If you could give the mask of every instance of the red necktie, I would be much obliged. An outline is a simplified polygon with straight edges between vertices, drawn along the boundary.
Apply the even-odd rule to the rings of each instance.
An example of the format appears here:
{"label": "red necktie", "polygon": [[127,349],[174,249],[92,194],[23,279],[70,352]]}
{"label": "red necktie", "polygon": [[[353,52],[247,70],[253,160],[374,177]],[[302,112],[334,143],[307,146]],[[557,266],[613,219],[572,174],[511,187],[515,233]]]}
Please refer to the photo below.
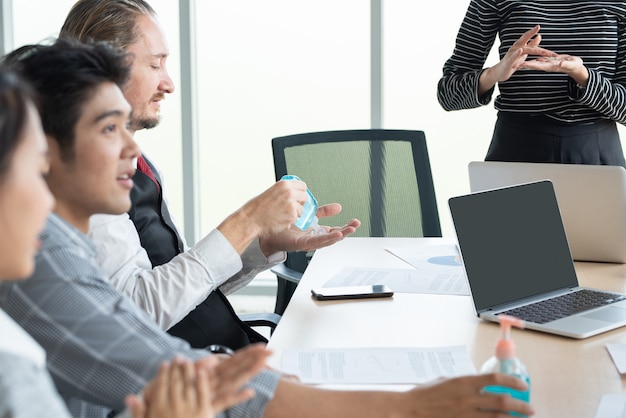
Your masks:
{"label": "red necktie", "polygon": [[156,179],[151,169],[144,158],[143,155],[140,155],[137,160],[137,169],[141,172],[148,176],[156,185],[157,189],[160,193],[160,185]]}

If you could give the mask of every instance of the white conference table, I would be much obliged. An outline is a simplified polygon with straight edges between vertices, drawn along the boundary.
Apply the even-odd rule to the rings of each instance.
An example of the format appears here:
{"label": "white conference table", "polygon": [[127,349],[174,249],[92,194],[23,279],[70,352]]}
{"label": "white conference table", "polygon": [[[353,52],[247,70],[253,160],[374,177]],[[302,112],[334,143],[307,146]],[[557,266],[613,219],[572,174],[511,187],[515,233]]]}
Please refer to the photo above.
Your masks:
{"label": "white conference table", "polygon": [[[290,348],[423,347],[435,347],[465,345],[477,370],[491,355],[500,333],[498,324],[477,319],[470,296],[397,293],[390,299],[379,299],[317,302],[310,295],[310,288],[321,286],[329,279],[344,268],[412,268],[385,248],[432,246],[453,242],[446,238],[356,238],[350,237],[330,247],[317,250],[268,345],[273,352],[268,364],[279,369],[282,350]],[[582,340],[550,335],[530,330],[513,330],[518,357],[525,363],[531,377],[531,402],[536,411],[536,417],[594,417],[602,395],[610,393],[626,393],[624,381],[617,371],[605,346],[609,342],[626,343],[626,327]],[[616,264],[576,262],[576,269],[581,285],[616,291],[626,292],[626,265]]]}

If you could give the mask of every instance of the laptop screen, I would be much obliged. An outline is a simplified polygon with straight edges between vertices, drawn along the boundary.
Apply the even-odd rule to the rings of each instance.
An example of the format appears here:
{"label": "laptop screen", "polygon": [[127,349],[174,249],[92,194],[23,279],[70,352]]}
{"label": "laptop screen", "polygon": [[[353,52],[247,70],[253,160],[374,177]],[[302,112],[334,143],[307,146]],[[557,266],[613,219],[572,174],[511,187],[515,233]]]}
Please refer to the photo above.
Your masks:
{"label": "laptop screen", "polygon": [[578,282],[553,188],[551,181],[541,181],[450,198],[449,205],[469,284],[477,311],[562,288],[577,286]]}

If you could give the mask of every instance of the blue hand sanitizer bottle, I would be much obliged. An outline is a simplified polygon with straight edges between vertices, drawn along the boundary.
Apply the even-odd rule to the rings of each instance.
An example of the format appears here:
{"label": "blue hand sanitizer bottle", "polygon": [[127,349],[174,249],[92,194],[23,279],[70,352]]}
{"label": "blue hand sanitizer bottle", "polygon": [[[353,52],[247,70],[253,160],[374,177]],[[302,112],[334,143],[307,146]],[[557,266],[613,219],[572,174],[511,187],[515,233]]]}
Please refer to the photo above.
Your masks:
{"label": "blue hand sanitizer bottle", "polygon": [[[510,336],[511,327],[515,326],[520,328],[524,328],[524,322],[517,318],[507,315],[500,315],[498,316],[502,333],[502,337],[498,340],[495,351],[495,355],[486,361],[481,369],[481,373],[491,373],[496,372],[515,376],[526,382],[528,386],[528,391],[519,391],[511,388],[500,386],[487,386],[483,389],[489,392],[502,394],[505,393],[513,397],[524,401],[529,402],[530,398],[530,378],[525,366],[516,356],[515,344]],[[510,415],[527,417],[525,416],[510,411]]]}
{"label": "blue hand sanitizer bottle", "polygon": [[[297,220],[294,225],[301,230],[305,230],[310,229],[312,234],[315,234],[323,232],[323,228],[318,225],[318,219],[316,215],[318,208],[318,202],[307,187],[308,200],[303,207],[303,213]],[[284,175],[280,180],[296,180],[301,181],[300,177],[293,175]]]}

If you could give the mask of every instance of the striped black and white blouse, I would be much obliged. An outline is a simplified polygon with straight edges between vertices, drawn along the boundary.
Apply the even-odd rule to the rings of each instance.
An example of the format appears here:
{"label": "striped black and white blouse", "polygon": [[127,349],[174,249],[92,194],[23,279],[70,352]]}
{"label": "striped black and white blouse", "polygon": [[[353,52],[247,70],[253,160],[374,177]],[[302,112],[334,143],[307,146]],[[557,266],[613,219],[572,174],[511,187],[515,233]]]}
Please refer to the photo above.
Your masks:
{"label": "striped black and white blouse", "polygon": [[501,111],[534,114],[543,114],[562,122],[589,123],[599,119],[609,119],[626,124],[626,2],[610,0],[581,1],[570,0],[472,0],[457,36],[455,48],[452,57],[445,63],[438,87],[438,100],[445,110],[469,109],[489,104],[493,90],[479,98],[477,93],[479,77],[497,35],[500,39],[499,54],[501,59],[515,41],[526,31],[539,24],[542,37],[540,46],[561,54],[567,54],[581,57],[590,74],[587,88],[579,89],[574,81],[565,74],[528,70],[518,70],[508,81],[498,83],[500,94],[495,101],[495,108]]}

